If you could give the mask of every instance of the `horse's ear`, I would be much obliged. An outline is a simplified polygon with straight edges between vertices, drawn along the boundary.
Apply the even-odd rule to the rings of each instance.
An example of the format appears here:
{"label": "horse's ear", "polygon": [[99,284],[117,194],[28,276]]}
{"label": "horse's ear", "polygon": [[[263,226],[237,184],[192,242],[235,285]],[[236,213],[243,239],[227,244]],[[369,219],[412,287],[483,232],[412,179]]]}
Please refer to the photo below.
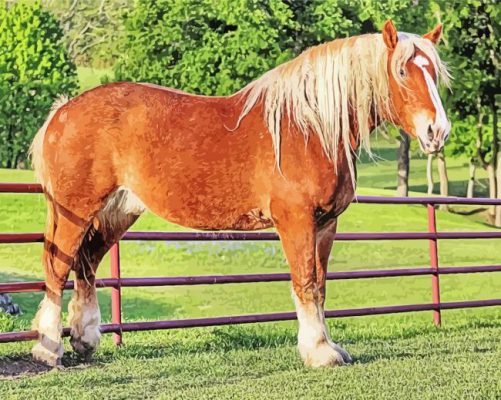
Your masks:
{"label": "horse's ear", "polygon": [[398,33],[392,21],[391,20],[387,20],[384,25],[382,30],[382,34],[384,42],[388,48],[388,49],[392,50],[396,47],[398,40]]}
{"label": "horse's ear", "polygon": [[443,26],[440,22],[435,28],[423,36],[424,38],[429,40],[434,44],[436,45],[439,41],[441,37]]}

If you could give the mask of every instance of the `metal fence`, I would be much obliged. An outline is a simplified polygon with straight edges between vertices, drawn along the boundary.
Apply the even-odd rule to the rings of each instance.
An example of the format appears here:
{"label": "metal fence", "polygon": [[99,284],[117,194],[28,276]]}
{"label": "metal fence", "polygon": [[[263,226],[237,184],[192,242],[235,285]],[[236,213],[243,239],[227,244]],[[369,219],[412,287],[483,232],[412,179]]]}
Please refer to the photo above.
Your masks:
{"label": "metal fence", "polygon": [[[501,265],[485,265],[461,267],[439,267],[437,240],[501,238],[501,231],[469,232],[437,232],[435,206],[439,204],[458,205],[501,205],[501,200],[480,199],[420,197],[406,198],[371,196],[358,196],[355,202],[365,204],[416,204],[426,206],[428,211],[428,232],[405,232],[337,233],[336,241],[413,240],[427,240],[429,244],[430,267],[406,268],[341,272],[327,272],[327,280],[338,280],[430,275],[431,279],[431,303],[333,310],[324,311],[327,318],[371,315],[423,311],[432,311],[435,325],[441,325],[441,310],[490,306],[501,306],[501,299],[440,302],[440,275],[491,272],[501,272]],[[111,248],[111,274],[110,278],[96,280],[96,286],[112,288],[111,300],[112,306],[112,323],[101,325],[101,333],[113,333],[115,342],[120,345],[123,332],[134,331],[196,327],[290,320],[296,319],[296,312],[287,312],[189,319],[136,322],[122,322],[121,291],[122,287],[132,287],[227,284],[258,282],[290,281],[290,273],[163,277],[133,278],[122,278],[120,271],[120,260],[119,243]],[[273,232],[129,232],[121,239],[127,241],[274,241],[279,237]],[[36,292],[45,290],[44,281],[0,283],[0,293]],[[0,233],[0,243],[26,243],[43,242],[43,233]],[[36,184],[0,183],[0,193],[42,193],[41,187]],[[0,333],[0,342],[31,340],[36,339],[39,334],[35,331]],[[69,336],[69,328],[63,328],[63,336]],[[73,282],[69,281],[66,285],[67,289],[73,289]]]}

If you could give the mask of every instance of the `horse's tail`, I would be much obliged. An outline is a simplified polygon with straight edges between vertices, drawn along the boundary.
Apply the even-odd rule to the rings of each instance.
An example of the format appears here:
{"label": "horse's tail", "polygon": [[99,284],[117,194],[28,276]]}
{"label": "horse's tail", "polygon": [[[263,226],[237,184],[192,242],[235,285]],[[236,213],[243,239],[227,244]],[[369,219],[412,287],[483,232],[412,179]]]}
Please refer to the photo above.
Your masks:
{"label": "horse's tail", "polygon": [[45,122],[35,136],[29,150],[33,168],[37,181],[41,184],[47,200],[47,216],[44,240],[44,246],[43,263],[46,268],[51,269],[51,251],[55,233],[56,225],[56,213],[49,173],[46,170],[43,155],[43,151],[45,135],[49,124],[57,111],[69,101],[68,97],[64,96],[60,96],[53,104],[50,112]]}
{"label": "horse's tail", "polygon": [[44,167],[43,152],[43,147],[46,131],[50,122],[57,111],[69,101],[68,96],[60,96],[53,104],[46,120],[35,136],[29,150],[29,152],[37,181],[41,184],[45,192],[50,191],[50,182]]}

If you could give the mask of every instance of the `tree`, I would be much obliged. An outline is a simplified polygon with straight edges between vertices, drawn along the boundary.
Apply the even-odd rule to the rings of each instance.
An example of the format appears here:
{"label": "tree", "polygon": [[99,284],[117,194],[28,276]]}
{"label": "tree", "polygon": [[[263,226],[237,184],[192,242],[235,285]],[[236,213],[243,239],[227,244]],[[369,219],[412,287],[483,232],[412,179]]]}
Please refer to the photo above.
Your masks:
{"label": "tree", "polygon": [[117,79],[122,80],[147,81],[207,95],[226,95],[239,89],[251,80],[292,56],[292,38],[284,33],[295,28],[291,10],[286,4],[277,0],[264,1],[252,0],[221,1],[211,0],[162,0],[155,2],[139,0],[134,8],[125,19],[125,39],[121,46],[124,52],[115,69]]}
{"label": "tree", "polygon": [[54,13],[60,21],[68,48],[69,57],[79,65],[106,66],[113,64],[118,56],[118,50],[116,44],[120,39],[123,33],[122,14],[127,11],[133,9],[133,0],[44,0],[42,4],[48,10]]}
{"label": "tree", "polygon": [[397,167],[398,171],[397,176],[397,196],[402,197],[408,197],[409,186],[408,179],[409,181],[410,159],[410,137],[402,130],[400,130],[399,147],[397,151]]}
{"label": "tree", "polygon": [[57,20],[38,3],[30,6],[23,4],[16,4],[9,6],[5,3],[0,3],[0,167],[14,168],[26,162],[28,148],[34,135],[43,123],[54,99],[59,94],[72,94],[77,88],[75,66],[68,58],[62,39],[63,34]]}
{"label": "tree", "polygon": [[[453,127],[449,141],[456,144],[449,147],[447,151],[454,156],[460,155],[463,148],[467,150],[473,163],[477,164],[486,169],[489,175],[490,198],[501,198],[501,161],[497,120],[498,108],[496,97],[500,95],[500,66],[498,55],[500,50],[499,33],[499,25],[500,9],[495,0],[455,0],[441,4],[445,24],[449,27],[447,38],[447,57],[453,67],[453,90],[449,98],[449,102],[455,110]],[[491,213],[497,226],[501,226],[501,207],[497,207],[495,214]],[[483,125],[487,120],[491,126],[490,132],[486,132]],[[470,122],[470,129],[465,133],[465,126],[460,121]]]}

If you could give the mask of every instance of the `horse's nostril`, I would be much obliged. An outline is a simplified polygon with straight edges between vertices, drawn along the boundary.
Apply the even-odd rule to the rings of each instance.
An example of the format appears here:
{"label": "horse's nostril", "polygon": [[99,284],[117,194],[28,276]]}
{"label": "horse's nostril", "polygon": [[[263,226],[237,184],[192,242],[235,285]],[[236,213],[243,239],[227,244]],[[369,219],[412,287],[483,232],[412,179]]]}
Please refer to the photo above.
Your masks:
{"label": "horse's nostril", "polygon": [[431,126],[431,125],[428,126],[428,130],[427,132],[429,140],[433,140],[434,136],[433,134],[433,130]]}

